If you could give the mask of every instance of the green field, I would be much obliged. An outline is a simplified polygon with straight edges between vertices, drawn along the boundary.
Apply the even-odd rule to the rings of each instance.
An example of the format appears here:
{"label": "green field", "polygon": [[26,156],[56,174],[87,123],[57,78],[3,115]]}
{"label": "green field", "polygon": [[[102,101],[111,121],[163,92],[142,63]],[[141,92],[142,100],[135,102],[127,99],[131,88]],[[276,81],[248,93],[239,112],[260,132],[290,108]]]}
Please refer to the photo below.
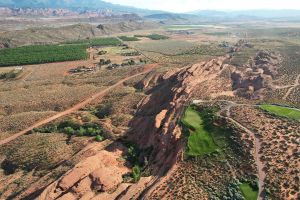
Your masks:
{"label": "green field", "polygon": [[274,115],[287,118],[289,119],[296,120],[300,121],[300,110],[298,110],[291,108],[280,106],[274,105],[270,105],[266,104],[264,105],[260,105],[260,108]]}
{"label": "green field", "polygon": [[117,37],[123,41],[138,41],[140,40],[136,37],[122,36]]}
{"label": "green field", "polygon": [[21,65],[34,64],[54,62],[65,61],[79,60],[87,58],[86,46],[82,45],[35,45],[33,46],[27,46],[0,50],[0,66],[8,66]]}
{"label": "green field", "polygon": [[203,29],[212,28],[223,29],[226,27],[211,25],[172,25],[164,27],[169,30],[192,30]]}
{"label": "green field", "polygon": [[120,42],[117,38],[112,38],[108,37],[106,38],[99,38],[87,39],[81,40],[69,41],[65,43],[68,44],[82,44],[90,46],[116,46],[121,44],[121,40]]}
{"label": "green field", "polygon": [[186,111],[182,120],[182,122],[185,126],[189,128],[189,132],[190,132],[188,139],[188,147],[187,154],[191,156],[198,156],[208,154],[213,152],[218,151],[218,147],[215,143],[212,136],[205,128],[200,113],[195,110],[191,107],[188,107]]}
{"label": "green field", "polygon": [[245,199],[246,200],[257,200],[258,195],[258,191],[253,189],[250,185],[249,183],[242,183],[239,187]]}
{"label": "green field", "polygon": [[140,37],[144,37],[148,38],[152,40],[164,40],[169,39],[169,37],[164,35],[156,34],[152,34],[148,35],[135,35],[133,36],[139,38]]}
{"label": "green field", "polygon": [[87,59],[88,54],[86,50],[89,46],[116,46],[122,43],[118,39],[114,38],[100,38],[96,39],[86,40],[81,40],[70,42],[64,44],[46,45],[35,45],[19,47],[15,48],[11,48],[0,50],[0,66],[8,66],[23,65],[36,64],[56,62],[67,61],[80,60]]}

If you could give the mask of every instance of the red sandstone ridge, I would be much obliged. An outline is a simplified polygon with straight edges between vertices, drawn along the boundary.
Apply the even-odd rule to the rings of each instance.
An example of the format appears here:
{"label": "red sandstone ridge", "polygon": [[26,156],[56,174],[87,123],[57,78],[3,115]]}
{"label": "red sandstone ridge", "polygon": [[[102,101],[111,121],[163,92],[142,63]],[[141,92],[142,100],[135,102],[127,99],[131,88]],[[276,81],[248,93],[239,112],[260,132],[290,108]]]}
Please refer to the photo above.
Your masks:
{"label": "red sandstone ridge", "polygon": [[230,56],[223,56],[210,61],[196,64],[162,74],[151,72],[137,85],[140,89],[146,89],[146,96],[138,105],[138,110],[134,118],[130,123],[130,130],[127,134],[128,139],[137,144],[142,148],[153,147],[153,156],[151,160],[152,166],[152,176],[146,178],[142,178],[138,183],[122,183],[122,175],[131,170],[125,166],[124,159],[120,159],[126,150],[126,149],[120,146],[107,150],[102,150],[91,156],[84,159],[60,179],[55,182],[46,188],[39,198],[40,200],[49,199],[130,199],[129,198],[135,199],[147,196],[164,178],[166,174],[172,167],[176,166],[176,162],[181,158],[183,146],[182,135],[181,129],[177,122],[180,119],[185,108],[193,99],[213,99],[228,94],[232,95],[234,90],[233,83],[232,74],[237,72],[236,67],[224,63]]}

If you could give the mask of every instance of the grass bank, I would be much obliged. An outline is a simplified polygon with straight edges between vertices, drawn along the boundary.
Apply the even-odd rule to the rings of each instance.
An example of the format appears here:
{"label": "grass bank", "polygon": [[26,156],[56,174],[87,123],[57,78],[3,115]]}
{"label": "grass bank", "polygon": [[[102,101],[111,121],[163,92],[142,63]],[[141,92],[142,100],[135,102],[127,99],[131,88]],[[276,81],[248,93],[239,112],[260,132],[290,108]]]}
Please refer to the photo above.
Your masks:
{"label": "grass bank", "polygon": [[300,121],[300,111],[295,109],[281,106],[275,105],[263,104],[265,105],[260,105],[260,108],[265,111],[269,112],[271,114],[278,116],[283,117],[294,120]]}

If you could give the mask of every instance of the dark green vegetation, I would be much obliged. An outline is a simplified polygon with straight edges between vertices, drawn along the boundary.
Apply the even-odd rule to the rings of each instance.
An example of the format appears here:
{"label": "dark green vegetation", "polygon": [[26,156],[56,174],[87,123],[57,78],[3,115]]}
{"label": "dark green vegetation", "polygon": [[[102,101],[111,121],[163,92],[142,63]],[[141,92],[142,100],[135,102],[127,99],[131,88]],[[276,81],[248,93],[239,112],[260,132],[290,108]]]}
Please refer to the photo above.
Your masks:
{"label": "dark green vegetation", "polygon": [[51,124],[40,128],[36,128],[33,130],[34,132],[45,133],[53,133],[57,132],[64,133],[70,136],[74,135],[79,137],[84,136],[95,137],[95,140],[99,142],[104,140],[103,136],[101,135],[102,131],[101,127],[97,124],[91,123],[86,123],[82,125],[76,123],[70,120],[60,122],[57,126],[56,124]]}
{"label": "dark green vegetation", "polygon": [[66,44],[82,44],[90,46],[114,46],[121,45],[121,41],[120,41],[116,38],[110,37],[106,37],[108,38],[98,38],[88,39],[72,41],[66,42]]}
{"label": "dark green vegetation", "polygon": [[276,116],[284,117],[289,119],[296,120],[300,120],[300,111],[292,108],[286,107],[275,105],[270,105],[266,104],[264,105],[260,105],[260,108]]}
{"label": "dark green vegetation", "polygon": [[257,183],[251,183],[245,182],[241,184],[240,183],[239,187],[245,199],[246,200],[256,200],[258,196],[258,190]]}
{"label": "dark green vegetation", "polygon": [[164,35],[156,34],[152,34],[148,35],[135,35],[133,36],[138,38],[141,37],[146,37],[152,40],[164,40],[169,39],[169,37]]}
{"label": "dark green vegetation", "polygon": [[68,42],[64,44],[48,45],[35,45],[12,48],[0,50],[0,66],[9,66],[22,65],[35,64],[55,62],[65,61],[69,61],[87,59],[88,55],[86,49],[91,46],[116,46],[122,43],[116,38],[98,38],[96,39],[90,39],[74,41]]}
{"label": "dark green vegetation", "polygon": [[148,176],[149,166],[149,161],[151,154],[153,150],[152,148],[141,149],[134,144],[133,144],[129,142],[125,142],[125,146],[129,147],[128,148],[128,151],[126,156],[125,157],[126,161],[129,162],[130,166],[132,166],[132,172],[127,174],[123,174],[123,181],[126,182],[131,182],[135,183],[139,181],[142,176]]}
{"label": "dark green vegetation", "polygon": [[11,70],[13,71],[2,73],[0,73],[0,80],[3,79],[13,79],[17,77],[22,71],[23,70]]}
{"label": "dark green vegetation", "polygon": [[223,199],[228,199],[243,200],[257,200],[258,194],[258,187],[257,182],[253,180],[251,181],[242,181],[242,183],[237,180],[233,180],[235,181],[230,182],[228,186],[226,194],[226,198],[224,196]]}
{"label": "dark green vegetation", "polygon": [[117,37],[123,41],[138,41],[140,40],[136,37],[122,36]]}
{"label": "dark green vegetation", "polygon": [[0,50],[0,66],[6,66],[23,65],[34,64],[54,62],[78,60],[87,58],[86,45],[34,45],[32,46],[27,46]]}
{"label": "dark green vegetation", "polygon": [[208,154],[214,152],[218,150],[218,146],[214,143],[214,140],[211,135],[206,128],[203,120],[200,113],[197,111],[192,107],[188,107],[182,120],[182,123],[187,127],[188,127],[190,133],[188,139],[188,147],[187,154],[191,156],[198,156]]}

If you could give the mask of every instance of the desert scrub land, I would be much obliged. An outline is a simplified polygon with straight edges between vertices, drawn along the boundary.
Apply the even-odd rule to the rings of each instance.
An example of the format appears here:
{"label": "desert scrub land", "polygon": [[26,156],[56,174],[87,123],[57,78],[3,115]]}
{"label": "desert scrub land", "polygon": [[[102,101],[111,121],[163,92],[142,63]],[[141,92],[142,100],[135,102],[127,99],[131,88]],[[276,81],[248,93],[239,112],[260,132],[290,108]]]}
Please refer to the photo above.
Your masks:
{"label": "desert scrub land", "polygon": [[75,162],[70,158],[75,154],[81,149],[82,149],[86,142],[83,138],[74,138],[67,143],[67,136],[59,133],[32,133],[34,134],[25,135],[6,145],[0,147],[0,155],[2,161],[0,173],[0,179],[6,184],[1,184],[0,189],[0,197],[3,199],[14,199],[27,189],[38,182],[41,182],[41,186],[45,186],[55,180],[74,166]]}
{"label": "desert scrub land", "polygon": [[300,121],[300,111],[296,109],[292,108],[286,107],[275,105],[271,105],[265,104],[260,106],[261,109],[267,111],[267,112],[276,116],[284,117],[289,119],[296,120]]}
{"label": "desert scrub land", "polygon": [[[108,86],[112,85],[121,79],[129,75],[135,74],[140,68],[140,66],[129,66],[111,70],[99,70],[89,73],[66,75],[65,74],[71,67],[84,65],[91,66],[90,61],[74,61],[70,62],[54,63],[28,66],[24,68],[30,72],[26,78],[27,79],[17,79],[10,81],[1,82],[0,87],[0,119],[3,123],[0,124],[0,130],[7,133],[7,130],[12,135],[21,129],[29,126],[34,122],[39,121],[47,116],[66,109],[85,99],[93,94],[102,90]],[[29,115],[31,117],[25,117]]]}
{"label": "desert scrub land", "polygon": [[244,107],[240,106],[231,109],[231,114],[233,118],[255,133],[257,137],[259,137],[262,143],[261,146],[262,161],[266,167],[264,169],[266,173],[265,186],[264,186],[268,196],[272,199],[295,199],[299,198],[299,165],[300,161],[299,156],[299,137],[300,129],[299,122],[285,118],[281,118],[269,114],[259,108]]}

